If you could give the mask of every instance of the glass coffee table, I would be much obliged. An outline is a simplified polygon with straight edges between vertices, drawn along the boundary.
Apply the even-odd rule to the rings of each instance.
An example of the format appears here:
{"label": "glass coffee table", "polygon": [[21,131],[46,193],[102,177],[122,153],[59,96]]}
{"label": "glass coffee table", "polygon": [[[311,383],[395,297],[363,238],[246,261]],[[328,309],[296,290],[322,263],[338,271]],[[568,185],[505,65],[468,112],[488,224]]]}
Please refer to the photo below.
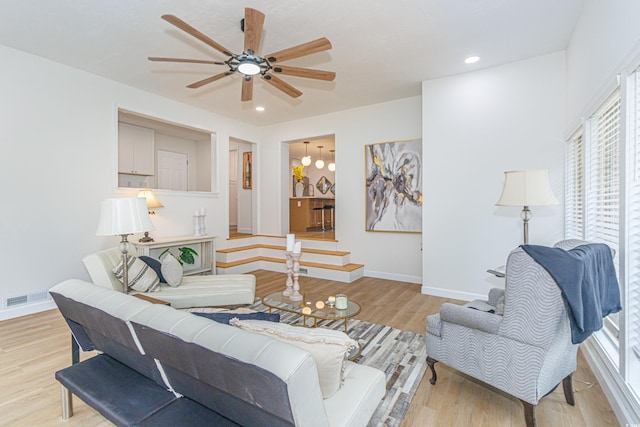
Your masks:
{"label": "glass coffee table", "polygon": [[[280,310],[301,315],[305,326],[307,317],[313,319],[313,327],[317,327],[317,320],[344,320],[344,332],[347,333],[347,320],[353,317],[359,313],[361,309],[359,304],[350,299],[346,309],[341,310],[329,305],[327,296],[319,294],[308,293],[304,293],[302,301],[293,301],[287,296],[282,295],[282,292],[277,292],[268,295],[262,298],[262,304],[269,308],[270,312],[274,309]],[[310,313],[302,313],[305,307],[310,309]]]}

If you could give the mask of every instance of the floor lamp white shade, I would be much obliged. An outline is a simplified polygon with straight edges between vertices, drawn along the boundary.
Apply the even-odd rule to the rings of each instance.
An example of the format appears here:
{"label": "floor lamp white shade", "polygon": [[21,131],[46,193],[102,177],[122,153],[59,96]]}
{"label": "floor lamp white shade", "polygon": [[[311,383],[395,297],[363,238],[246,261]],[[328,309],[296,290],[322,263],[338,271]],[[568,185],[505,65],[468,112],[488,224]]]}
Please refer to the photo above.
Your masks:
{"label": "floor lamp white shade", "polygon": [[112,198],[101,201],[99,224],[95,234],[100,236],[115,235],[120,235],[121,237],[119,248],[122,253],[123,271],[123,284],[125,293],[129,293],[128,270],[128,246],[127,235],[140,232],[151,231],[155,229],[150,219],[145,198]]}
{"label": "floor lamp white shade", "polygon": [[545,206],[558,204],[550,185],[547,170],[523,170],[521,171],[508,171],[504,172],[505,178],[503,190],[496,206],[522,206],[523,208],[521,215],[523,221],[524,239],[524,244],[528,244],[528,222],[532,215],[529,206]]}

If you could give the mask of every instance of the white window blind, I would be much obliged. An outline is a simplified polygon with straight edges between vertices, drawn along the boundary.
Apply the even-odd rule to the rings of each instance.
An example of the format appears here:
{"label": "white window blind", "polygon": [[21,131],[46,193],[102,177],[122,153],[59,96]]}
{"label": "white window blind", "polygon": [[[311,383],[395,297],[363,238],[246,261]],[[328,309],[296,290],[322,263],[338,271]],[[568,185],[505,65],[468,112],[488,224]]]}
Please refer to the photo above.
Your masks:
{"label": "white window blind", "polygon": [[570,239],[584,239],[584,152],[583,135],[582,130],[578,130],[567,142],[566,147],[565,190],[565,238]]}
{"label": "white window blind", "polygon": [[627,95],[627,108],[629,121],[628,128],[628,140],[626,152],[628,170],[626,178],[626,203],[627,244],[626,271],[627,305],[625,309],[628,323],[626,329],[628,377],[636,391],[640,394],[640,72],[636,71],[629,80]]}
{"label": "white window blind", "polygon": [[591,141],[587,148],[588,169],[586,186],[585,223],[585,236],[587,240],[605,243],[616,250],[616,256],[619,252],[619,240],[620,178],[619,174],[620,142],[620,93],[617,91],[589,121],[589,132]]}

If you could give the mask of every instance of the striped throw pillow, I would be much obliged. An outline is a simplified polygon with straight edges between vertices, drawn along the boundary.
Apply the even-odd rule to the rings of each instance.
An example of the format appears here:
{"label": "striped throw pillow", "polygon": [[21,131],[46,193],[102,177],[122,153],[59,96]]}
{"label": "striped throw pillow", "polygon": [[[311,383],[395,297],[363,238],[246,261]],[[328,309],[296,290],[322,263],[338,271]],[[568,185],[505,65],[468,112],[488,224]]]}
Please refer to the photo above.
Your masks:
{"label": "striped throw pillow", "polygon": [[[143,261],[136,257],[130,256],[128,259],[128,280],[130,288],[139,292],[157,292],[160,288],[159,279],[156,273]],[[123,283],[123,263],[121,260],[118,265],[112,270],[118,279]]]}

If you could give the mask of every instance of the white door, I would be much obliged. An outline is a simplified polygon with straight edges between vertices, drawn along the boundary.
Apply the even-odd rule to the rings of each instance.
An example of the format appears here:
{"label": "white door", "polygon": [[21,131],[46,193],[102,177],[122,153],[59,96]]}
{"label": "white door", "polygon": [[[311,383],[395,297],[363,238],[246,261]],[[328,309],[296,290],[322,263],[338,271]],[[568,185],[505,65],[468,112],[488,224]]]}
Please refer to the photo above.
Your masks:
{"label": "white door", "polygon": [[158,177],[158,189],[165,189],[181,191],[188,191],[188,159],[186,154],[166,151],[158,150],[158,165],[157,169]]}

